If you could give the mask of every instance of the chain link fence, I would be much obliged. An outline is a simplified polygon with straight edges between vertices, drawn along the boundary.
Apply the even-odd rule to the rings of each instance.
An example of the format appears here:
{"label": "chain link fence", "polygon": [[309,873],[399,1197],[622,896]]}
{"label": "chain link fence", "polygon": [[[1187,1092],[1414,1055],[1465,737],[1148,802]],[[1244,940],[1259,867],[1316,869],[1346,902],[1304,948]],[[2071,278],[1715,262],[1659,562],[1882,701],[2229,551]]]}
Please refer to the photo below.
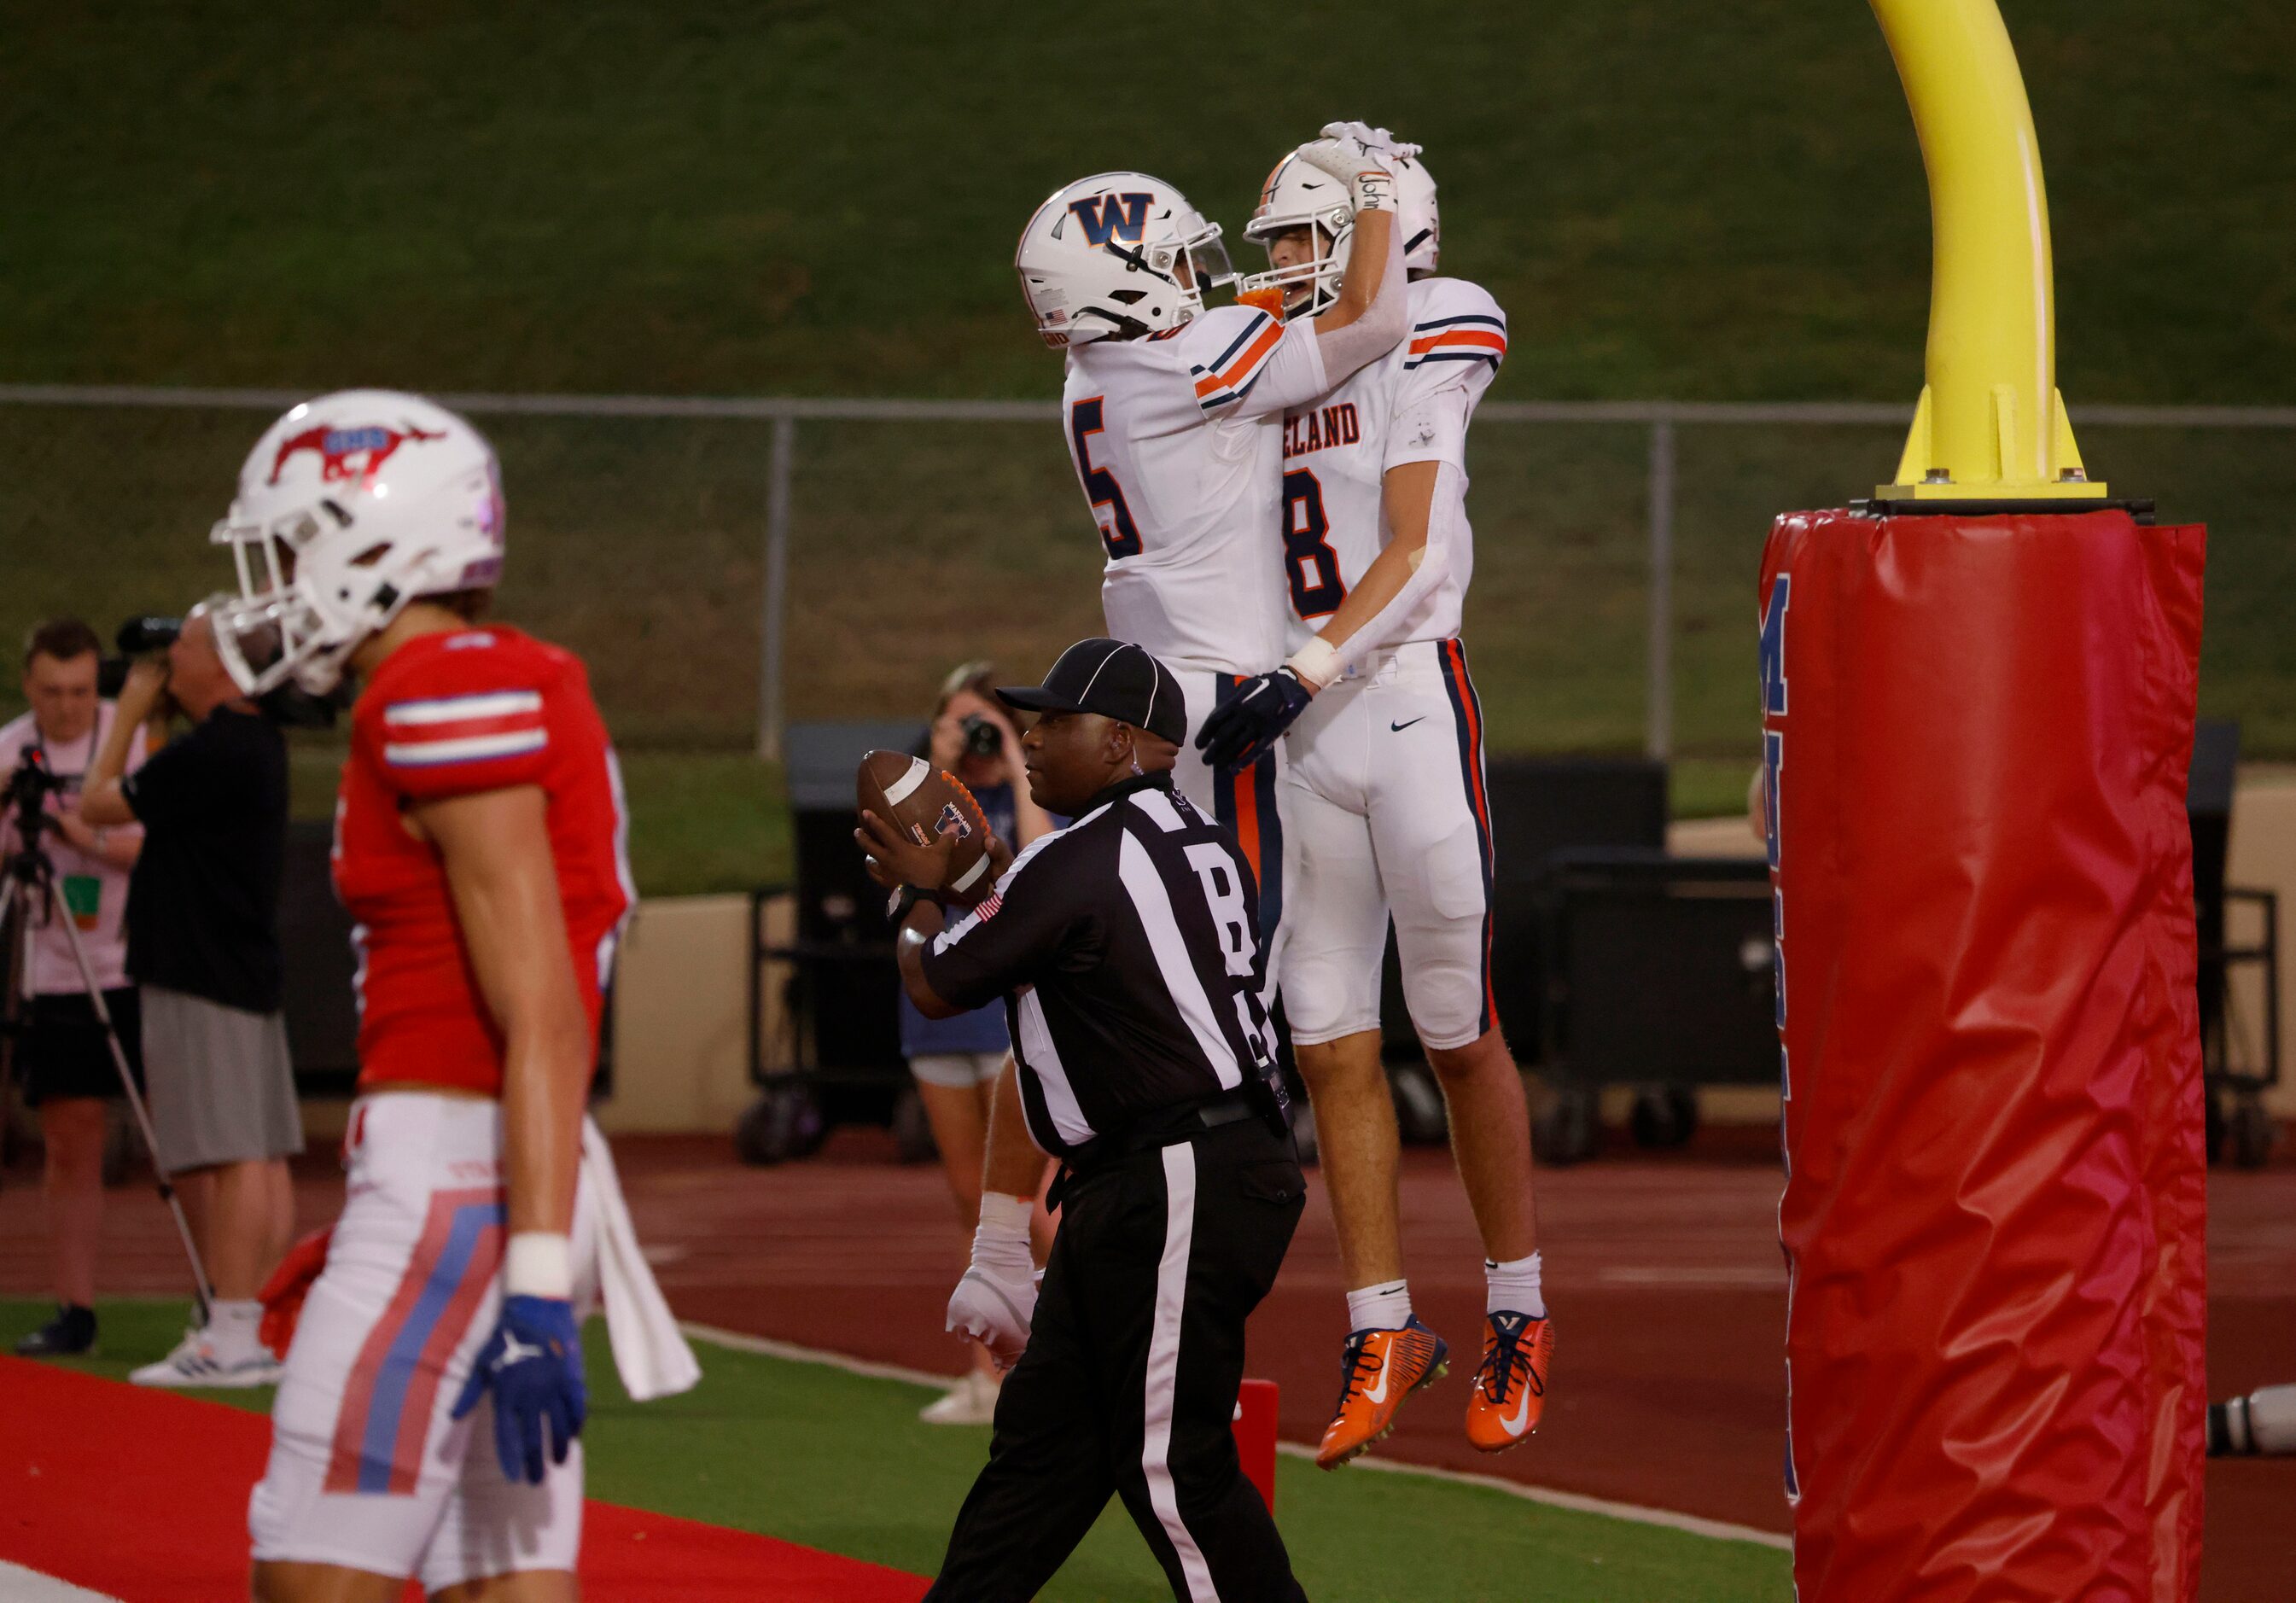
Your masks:
{"label": "chain link fence", "polygon": [[[504,614],[585,655],[606,713],[626,747],[777,751],[790,719],[914,716],[955,661],[989,655],[1017,677],[1035,676],[1069,640],[1098,630],[1099,542],[1076,487],[1053,404],[464,395],[440,398],[480,421],[504,457],[512,538]],[[1896,407],[1490,402],[1480,411],[1472,449],[1476,568],[1466,630],[1495,751],[1644,751],[1658,757],[1752,759],[1754,576],[1763,535],[1775,513],[1862,497],[1894,469],[1909,410]],[[40,616],[74,611],[104,627],[136,611],[175,611],[228,580],[229,563],[204,539],[266,415],[304,398],[286,392],[0,386],[0,538],[8,552],[0,628],[13,639]],[[2085,456],[2118,493],[2156,497],[2163,519],[2207,521],[2212,530],[2202,710],[2242,720],[2250,755],[2296,759],[2296,409],[2087,407],[2075,413]]]}

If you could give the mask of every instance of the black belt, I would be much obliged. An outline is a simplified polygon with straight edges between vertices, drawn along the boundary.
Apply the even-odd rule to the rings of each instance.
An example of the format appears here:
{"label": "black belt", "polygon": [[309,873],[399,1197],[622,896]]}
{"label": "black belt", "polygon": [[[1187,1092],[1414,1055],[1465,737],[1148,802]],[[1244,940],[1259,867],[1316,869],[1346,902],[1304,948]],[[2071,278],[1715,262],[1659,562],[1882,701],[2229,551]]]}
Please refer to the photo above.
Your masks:
{"label": "black belt", "polygon": [[1099,1136],[1071,1149],[1063,1156],[1062,1169],[1046,1195],[1047,1211],[1056,1211],[1074,1183],[1127,1158],[1185,1141],[1203,1131],[1256,1118],[1267,1119],[1267,1110],[1244,1093],[1231,1091],[1147,1114],[1123,1130]]}

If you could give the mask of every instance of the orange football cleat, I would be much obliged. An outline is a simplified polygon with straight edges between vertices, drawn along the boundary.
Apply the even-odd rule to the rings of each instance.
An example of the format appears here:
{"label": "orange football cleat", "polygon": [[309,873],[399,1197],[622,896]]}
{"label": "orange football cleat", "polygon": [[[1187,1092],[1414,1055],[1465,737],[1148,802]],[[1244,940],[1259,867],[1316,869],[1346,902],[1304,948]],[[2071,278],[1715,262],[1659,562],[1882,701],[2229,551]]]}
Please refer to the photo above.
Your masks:
{"label": "orange football cleat", "polygon": [[1334,1416],[1324,1435],[1316,1458],[1319,1467],[1332,1469],[1364,1452],[1392,1428],[1395,1415],[1405,1396],[1447,1372],[1446,1344],[1414,1317],[1401,1329],[1359,1329],[1349,1336],[1343,1352],[1343,1387]]}
{"label": "orange football cleat", "polygon": [[1550,1319],[1503,1311],[1488,1316],[1483,1356],[1476,1374],[1465,1420],[1469,1439],[1480,1451],[1498,1452],[1519,1444],[1535,1432],[1542,1413],[1554,1343]]}

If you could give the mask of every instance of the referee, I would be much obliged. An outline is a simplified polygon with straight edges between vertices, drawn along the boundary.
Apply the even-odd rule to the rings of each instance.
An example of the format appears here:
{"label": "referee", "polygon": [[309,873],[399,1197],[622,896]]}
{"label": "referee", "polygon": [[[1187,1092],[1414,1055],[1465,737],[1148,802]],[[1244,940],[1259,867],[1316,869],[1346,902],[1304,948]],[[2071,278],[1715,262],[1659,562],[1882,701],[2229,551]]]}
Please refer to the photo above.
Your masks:
{"label": "referee", "polygon": [[[1040,688],[999,690],[1006,703],[1040,714],[1022,743],[1031,793],[1041,807],[1077,821],[1022,851],[980,903],[949,926],[931,893],[945,881],[950,843],[917,847],[868,815],[862,837],[880,882],[909,886],[898,956],[906,991],[927,1016],[947,1015],[1004,997],[1015,1049],[996,1092],[972,1262],[950,1301],[950,1327],[980,1338],[1012,1370],[997,1404],[989,1459],[962,1508],[931,1601],[1022,1603],[1055,1573],[1114,1492],[1119,1494],[1183,1603],[1304,1600],[1268,1508],[1241,1471],[1230,1426],[1243,1369],[1246,1318],[1271,1287],[1303,1207],[1303,1185],[1274,1073],[1259,994],[1264,970],[1251,875],[1230,836],[1176,791],[1169,774],[1186,727],[1178,682],[1140,646],[1092,638],[1065,651]],[[1033,1287],[1027,1225],[1041,1149],[1062,1158],[1061,1221],[1039,1292]]]}

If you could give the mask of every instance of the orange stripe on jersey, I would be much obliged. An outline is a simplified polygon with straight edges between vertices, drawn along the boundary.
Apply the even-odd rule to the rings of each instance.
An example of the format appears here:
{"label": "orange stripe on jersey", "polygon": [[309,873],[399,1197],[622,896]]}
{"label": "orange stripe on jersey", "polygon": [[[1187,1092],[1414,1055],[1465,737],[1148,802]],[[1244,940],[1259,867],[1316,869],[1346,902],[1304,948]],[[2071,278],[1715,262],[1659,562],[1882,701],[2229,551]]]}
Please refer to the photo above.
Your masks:
{"label": "orange stripe on jersey", "polygon": [[1487,349],[1504,355],[1507,347],[1505,335],[1492,331],[1475,329],[1456,329],[1412,341],[1408,354],[1420,355],[1434,349],[1463,348]]}
{"label": "orange stripe on jersey", "polygon": [[1284,325],[1271,321],[1270,326],[1225,369],[1208,374],[1197,382],[1194,390],[1200,399],[1221,389],[1229,387],[1256,366],[1283,336]]}
{"label": "orange stripe on jersey", "polygon": [[1232,788],[1232,822],[1240,851],[1251,868],[1256,881],[1264,880],[1255,765],[1226,777]]}

